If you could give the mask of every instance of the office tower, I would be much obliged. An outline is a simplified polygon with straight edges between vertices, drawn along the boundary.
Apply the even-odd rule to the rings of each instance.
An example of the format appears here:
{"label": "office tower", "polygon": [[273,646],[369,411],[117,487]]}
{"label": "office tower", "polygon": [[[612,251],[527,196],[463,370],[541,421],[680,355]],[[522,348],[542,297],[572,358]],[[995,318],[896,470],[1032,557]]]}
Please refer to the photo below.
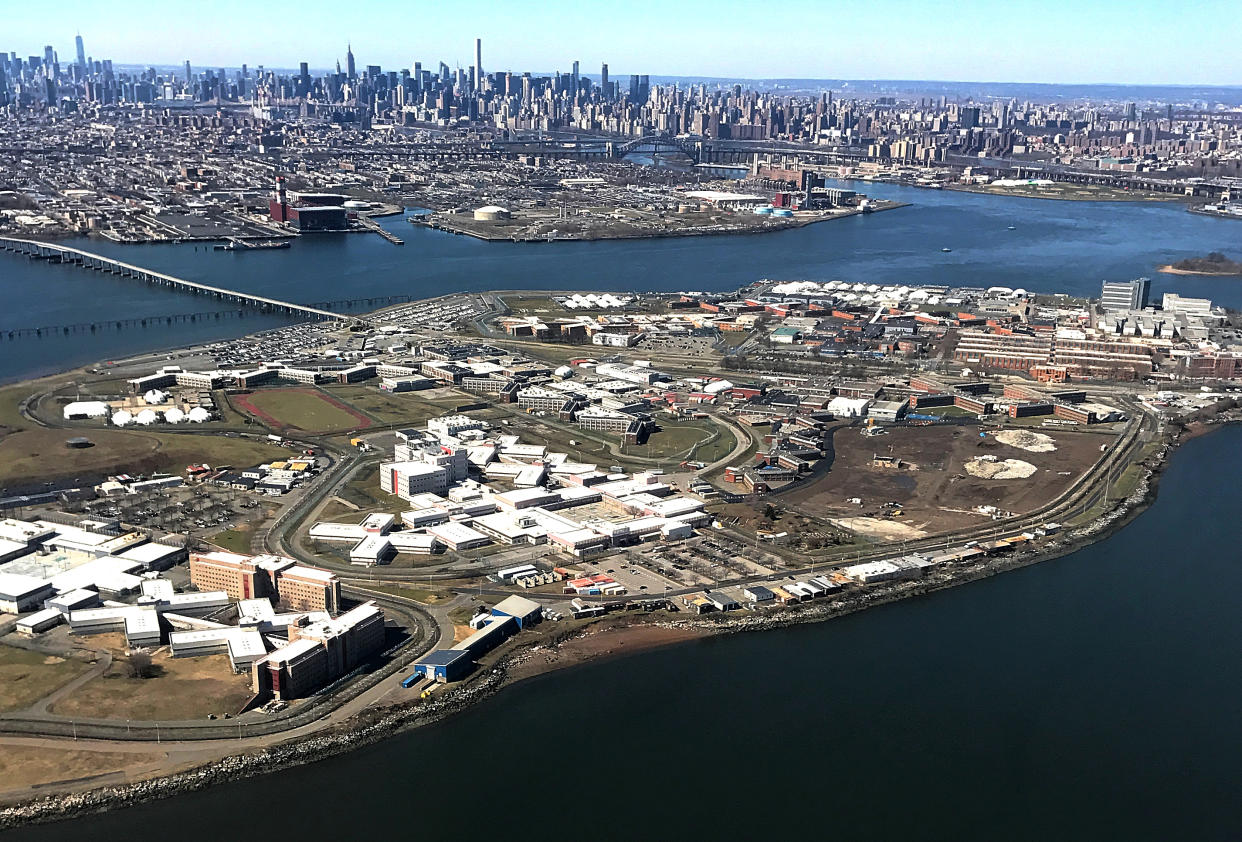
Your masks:
{"label": "office tower", "polygon": [[484,74],[481,58],[481,39],[476,37],[475,50],[475,66],[476,90],[480,90],[483,86]]}
{"label": "office tower", "polygon": [[354,54],[352,52],[352,45],[351,43],[347,45],[347,59],[346,64],[347,78],[352,81],[356,79],[356,67]]}
{"label": "office tower", "polygon": [[600,85],[602,93],[602,97],[606,99],[610,97],[608,64],[604,62],[601,66],[601,80]]}
{"label": "office tower", "polygon": [[574,60],[572,67],[572,95],[576,97],[579,90],[580,70],[580,64],[578,60]]}
{"label": "office tower", "polygon": [[186,60],[184,65],[185,81],[187,85],[192,84],[192,72],[190,60]]}
{"label": "office tower", "polygon": [[86,70],[86,60],[84,48],[84,42],[82,36],[79,34],[75,36],[76,58],[76,63],[79,68],[84,71]]}
{"label": "office tower", "polygon": [[51,67],[56,61],[54,48],[50,45],[44,46],[44,65],[50,69]]}
{"label": "office tower", "polygon": [[1146,307],[1149,301],[1150,289],[1150,280],[1146,277],[1127,282],[1106,282],[1102,283],[1101,309],[1107,312],[1113,312],[1135,310],[1140,310]]}

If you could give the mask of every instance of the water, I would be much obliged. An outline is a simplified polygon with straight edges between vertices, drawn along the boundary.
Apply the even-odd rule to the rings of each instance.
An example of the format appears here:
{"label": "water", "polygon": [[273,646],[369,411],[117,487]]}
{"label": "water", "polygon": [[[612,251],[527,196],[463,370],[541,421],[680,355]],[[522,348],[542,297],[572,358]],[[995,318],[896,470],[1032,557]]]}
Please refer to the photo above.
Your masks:
{"label": "water", "polygon": [[697,642],[555,673],[516,686],[446,722],[324,762],[106,815],[14,833],[20,840],[158,840],[174,828],[178,839],[395,837],[407,831],[432,840],[501,832],[521,838],[660,839],[707,826],[714,837],[979,840],[1116,839],[1236,839],[1241,812],[1235,791],[1242,741],[1239,597],[1242,587],[1233,517],[1242,501],[1235,478],[1242,469],[1242,427],[1189,442],[1176,456],[1152,509],[1111,539],[1063,558],[919,599],[904,601],[824,624]]}
{"label": "water", "polygon": [[[857,185],[870,195],[912,203],[912,207],[763,235],[544,244],[489,243],[409,225],[401,216],[381,220],[407,242],[398,248],[371,234],[305,236],[287,250],[237,254],[173,244],[135,246],[79,241],[79,246],[182,277],[303,303],[398,294],[417,296],[494,289],[674,290],[728,290],[763,278],[867,281],[1021,287],[1034,291],[1097,295],[1101,280],[1152,276],[1154,294],[1172,291],[1242,308],[1242,281],[1154,274],[1157,265],[1218,250],[1235,257],[1242,256],[1242,224],[1187,214],[1179,205],[1063,202],[986,196],[885,185]],[[0,287],[7,305],[0,315],[0,328],[67,323],[214,309],[209,301],[71,267],[51,266],[0,253]],[[248,319],[0,343],[0,381],[151,349],[239,335],[286,322],[279,318],[252,314]]]}

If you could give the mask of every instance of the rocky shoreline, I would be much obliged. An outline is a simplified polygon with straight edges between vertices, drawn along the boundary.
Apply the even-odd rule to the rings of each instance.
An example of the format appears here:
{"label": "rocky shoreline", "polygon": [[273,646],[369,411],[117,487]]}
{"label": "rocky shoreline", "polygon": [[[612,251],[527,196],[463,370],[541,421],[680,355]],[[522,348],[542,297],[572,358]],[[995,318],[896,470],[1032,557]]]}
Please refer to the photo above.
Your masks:
{"label": "rocky shoreline", "polygon": [[[545,641],[515,648],[474,680],[448,693],[377,712],[365,713],[324,734],[281,744],[260,752],[228,756],[196,768],[156,778],[65,795],[50,795],[0,809],[0,831],[27,824],[57,821],[206,789],[210,786],[270,772],[274,769],[311,763],[372,744],[409,730],[440,721],[516,683],[509,674],[549,644]],[[652,620],[651,625],[701,636],[762,631],[833,619],[873,607],[954,587],[1067,555],[1104,539],[1125,526],[1155,500],[1159,477],[1178,443],[1168,442],[1150,457],[1132,493],[1097,520],[1069,531],[1037,551],[1020,553],[994,562],[930,574],[927,578],[876,587],[827,602],[808,603],[779,611],[739,612],[682,619]],[[592,626],[551,641],[554,645],[598,633]],[[1216,423],[1235,420],[1218,415]]]}

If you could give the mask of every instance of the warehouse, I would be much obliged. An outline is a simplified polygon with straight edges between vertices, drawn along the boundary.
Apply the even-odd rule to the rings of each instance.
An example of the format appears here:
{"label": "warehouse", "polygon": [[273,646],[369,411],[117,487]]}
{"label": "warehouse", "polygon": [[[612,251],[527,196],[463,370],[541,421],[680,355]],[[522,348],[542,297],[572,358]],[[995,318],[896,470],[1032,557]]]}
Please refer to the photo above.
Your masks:
{"label": "warehouse", "polygon": [[46,580],[18,574],[0,573],[0,612],[14,614],[24,613],[42,605],[43,601],[52,596],[54,592],[53,584]]}
{"label": "warehouse", "polygon": [[542,608],[538,602],[516,595],[512,595],[503,600],[490,610],[493,617],[511,617],[517,621],[519,628],[527,628],[538,623],[542,616]]}
{"label": "warehouse", "polygon": [[431,535],[449,548],[455,551],[467,550],[491,544],[491,539],[486,535],[463,524],[455,522],[450,522],[431,527],[427,530],[427,534]]}
{"label": "warehouse", "polygon": [[17,621],[16,626],[16,631],[21,634],[30,635],[38,634],[63,622],[65,617],[60,611],[54,608],[48,608],[29,615]]}
{"label": "warehouse", "polygon": [[392,532],[386,536],[397,554],[430,555],[438,549],[438,542],[433,536],[417,532]]}
{"label": "warehouse", "polygon": [[376,565],[385,563],[395,553],[391,541],[385,536],[377,534],[369,534],[350,550],[350,560],[352,564],[361,565]]}
{"label": "warehouse", "polygon": [[431,652],[414,662],[412,677],[423,677],[439,683],[445,683],[457,681],[466,676],[473,666],[473,659],[469,651],[454,649],[444,649]]}
{"label": "warehouse", "polygon": [[472,657],[477,658],[498,646],[510,637],[517,634],[521,628],[513,617],[507,616],[498,618],[456,645],[452,649],[469,652]]}

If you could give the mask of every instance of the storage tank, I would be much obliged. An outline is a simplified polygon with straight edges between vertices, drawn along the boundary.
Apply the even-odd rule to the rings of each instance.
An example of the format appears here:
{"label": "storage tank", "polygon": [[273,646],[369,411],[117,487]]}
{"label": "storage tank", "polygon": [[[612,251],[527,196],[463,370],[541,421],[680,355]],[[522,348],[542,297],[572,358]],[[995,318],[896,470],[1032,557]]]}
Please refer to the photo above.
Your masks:
{"label": "storage tank", "polygon": [[785,208],[771,210],[771,215],[775,217],[786,218],[794,217],[793,211]]}
{"label": "storage tank", "polygon": [[757,215],[773,215],[775,209],[769,205],[767,206],[760,206],[755,208],[753,212]]}
{"label": "storage tank", "polygon": [[496,221],[511,218],[511,213],[508,209],[495,205],[488,205],[476,209],[473,214],[473,218],[477,221]]}

